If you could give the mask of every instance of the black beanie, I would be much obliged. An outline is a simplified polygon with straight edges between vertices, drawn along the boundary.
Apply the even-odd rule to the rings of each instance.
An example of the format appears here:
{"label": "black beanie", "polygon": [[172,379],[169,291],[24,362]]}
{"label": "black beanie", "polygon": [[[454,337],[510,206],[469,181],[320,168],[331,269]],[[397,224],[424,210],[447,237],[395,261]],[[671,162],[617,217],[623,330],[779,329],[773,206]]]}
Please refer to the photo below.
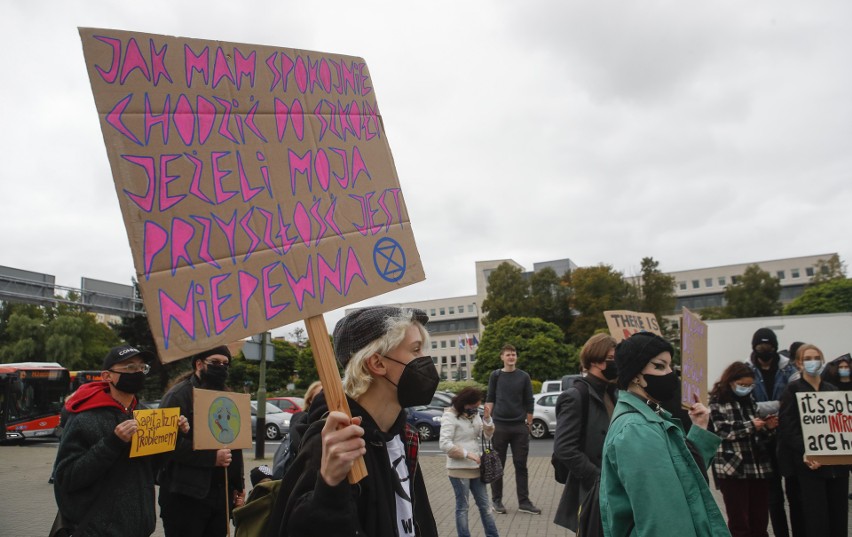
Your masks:
{"label": "black beanie", "polygon": [[230,362],[232,357],[229,348],[225,345],[221,345],[199,353],[193,355],[191,360],[194,369],[195,363],[199,360],[204,360],[209,357],[215,355],[222,355],[227,356]]}
{"label": "black beanie", "polygon": [[778,340],[776,334],[771,329],[767,328],[759,328],[754,334],[752,340],[752,347],[753,351],[758,344],[767,343],[773,346],[773,347],[777,352],[778,346]]}
{"label": "black beanie", "polygon": [[429,319],[425,312],[419,309],[405,309],[389,306],[376,306],[360,309],[348,314],[336,324],[333,334],[333,346],[336,359],[344,370],[352,356],[370,343],[384,336],[388,330],[386,323],[388,318],[406,315],[425,326]]}
{"label": "black beanie", "polygon": [[626,390],[629,384],[645,367],[651,359],[663,352],[669,352],[673,357],[674,353],[673,346],[663,338],[650,332],[638,332],[616,345],[615,358],[618,372],[617,385],[619,389]]}

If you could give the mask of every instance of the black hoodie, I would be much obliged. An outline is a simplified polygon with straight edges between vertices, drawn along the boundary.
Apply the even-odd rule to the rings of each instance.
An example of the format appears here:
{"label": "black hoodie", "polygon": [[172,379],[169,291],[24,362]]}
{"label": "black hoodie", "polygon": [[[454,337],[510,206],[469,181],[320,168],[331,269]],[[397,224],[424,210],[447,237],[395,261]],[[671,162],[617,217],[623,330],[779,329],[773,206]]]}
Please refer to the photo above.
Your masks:
{"label": "black hoodie", "polygon": [[[302,439],[299,454],[285,477],[271,519],[272,535],[299,537],[305,535],[383,537],[397,537],[394,482],[395,478],[385,443],[399,435],[406,446],[406,458],[412,482],[411,490],[416,535],[424,537],[437,537],[438,533],[427,495],[425,484],[416,456],[419,443],[417,433],[407,425],[405,412],[401,411],[395,423],[387,433],[382,432],[370,415],[351,398],[347,398],[353,416],[361,416],[361,427],[365,429],[366,453],[364,457],[368,475],[356,485],[351,485],[345,480],[333,488],[326,484],[319,473],[322,458],[321,419],[329,412],[323,394],[319,394],[310,406],[309,427]],[[291,493],[287,495],[288,481],[295,481]]]}

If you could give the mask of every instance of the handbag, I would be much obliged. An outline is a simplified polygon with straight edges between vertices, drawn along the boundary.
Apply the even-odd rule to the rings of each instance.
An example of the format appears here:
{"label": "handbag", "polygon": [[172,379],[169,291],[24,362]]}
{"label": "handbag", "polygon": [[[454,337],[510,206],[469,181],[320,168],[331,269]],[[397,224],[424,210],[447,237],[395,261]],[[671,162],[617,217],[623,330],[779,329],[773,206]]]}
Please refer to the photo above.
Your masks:
{"label": "handbag", "polygon": [[480,458],[480,479],[484,484],[489,484],[499,479],[503,476],[503,468],[498,453],[492,447],[490,440],[486,440],[483,433],[480,438],[482,449],[482,454]]}
{"label": "handbag", "polygon": [[576,533],[576,537],[601,537],[604,535],[602,525],[599,500],[599,494],[600,478],[598,478],[583,499],[578,510],[578,527]]}

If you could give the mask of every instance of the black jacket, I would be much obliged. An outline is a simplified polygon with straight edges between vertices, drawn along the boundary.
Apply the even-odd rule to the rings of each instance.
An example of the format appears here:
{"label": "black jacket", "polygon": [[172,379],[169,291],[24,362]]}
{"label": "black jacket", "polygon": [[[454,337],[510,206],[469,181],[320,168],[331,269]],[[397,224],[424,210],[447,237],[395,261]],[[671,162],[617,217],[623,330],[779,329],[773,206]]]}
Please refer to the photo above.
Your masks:
{"label": "black jacket", "polygon": [[[64,517],[76,525],[85,520],[85,525],[75,532],[74,536],[147,537],[155,531],[156,515],[154,501],[154,478],[157,465],[163,458],[156,455],[130,458],[130,443],[122,441],[113,432],[118,424],[132,418],[132,414],[107,401],[107,405],[84,409],[73,414],[67,425],[57,454],[56,475],[54,490],[57,504]],[[108,393],[104,396],[95,396],[112,400]],[[146,408],[140,404],[136,409]]]}
{"label": "black jacket", "polygon": [[[334,487],[328,486],[319,474],[322,454],[321,426],[311,426],[303,437],[298,455],[282,484],[282,490],[295,475],[293,490],[289,495],[279,493],[279,500],[284,504],[283,515],[275,515],[280,529],[278,535],[296,537],[319,535],[326,537],[347,536],[376,537],[398,537],[395,507],[394,474],[385,444],[398,434],[406,445],[406,462],[412,482],[411,488],[415,531],[419,537],[437,537],[438,533],[429,502],[424,479],[417,460],[419,438],[414,430],[407,425],[405,411],[401,412],[396,422],[388,433],[382,432],[369,414],[352,399],[348,399],[352,415],[362,417],[361,427],[365,429],[366,453],[364,457],[368,476],[354,486],[345,481]],[[313,423],[321,419],[328,411],[325,400],[320,393],[311,404],[309,421]]]}
{"label": "black jacket", "polygon": [[[807,472],[817,477],[828,479],[839,477],[848,471],[849,466],[830,466],[824,465],[816,470],[811,470],[804,464],[803,457],[805,452],[804,439],[800,422],[800,414],[796,394],[802,392],[817,392],[803,377],[789,383],[780,400],[777,452],[780,473],[785,476],[791,476],[798,472]],[[837,387],[823,380],[820,384],[819,392],[837,391]]]}
{"label": "black jacket", "polygon": [[[609,426],[610,418],[601,395],[588,379],[580,378],[559,396],[556,404],[557,422],[554,444],[554,455],[570,472],[555,514],[554,523],[574,531],[578,529],[578,508],[586,494],[600,476],[601,470],[603,445]],[[583,410],[583,399],[588,392],[588,419]],[[586,390],[577,387],[577,383],[583,383]]]}
{"label": "black jacket", "polygon": [[[207,498],[211,491],[211,487],[224,488],[224,470],[215,466],[217,450],[203,450],[193,451],[193,432],[196,426],[193,413],[193,388],[203,388],[197,375],[194,374],[172,387],[164,396],[160,404],[160,408],[180,407],[180,413],[188,418],[190,426],[189,434],[179,437],[176,448],[165,468],[159,473],[158,482],[161,488],[166,488],[169,492],[186,495],[198,499]],[[231,496],[230,491],[244,490],[244,478],[242,450],[232,450],[232,461],[228,469],[229,499]],[[199,426],[206,427],[206,421],[202,416]]]}

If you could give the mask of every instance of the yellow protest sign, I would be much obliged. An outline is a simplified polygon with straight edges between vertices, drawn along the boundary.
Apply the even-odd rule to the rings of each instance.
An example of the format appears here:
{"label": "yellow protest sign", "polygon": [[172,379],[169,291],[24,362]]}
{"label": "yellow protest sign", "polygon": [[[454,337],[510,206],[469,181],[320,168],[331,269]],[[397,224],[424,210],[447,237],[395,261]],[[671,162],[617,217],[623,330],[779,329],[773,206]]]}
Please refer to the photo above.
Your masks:
{"label": "yellow protest sign", "polygon": [[140,410],[134,411],[134,417],[139,425],[137,432],[132,438],[131,443],[130,457],[145,456],[174,450],[177,440],[180,408],[164,408]]}

